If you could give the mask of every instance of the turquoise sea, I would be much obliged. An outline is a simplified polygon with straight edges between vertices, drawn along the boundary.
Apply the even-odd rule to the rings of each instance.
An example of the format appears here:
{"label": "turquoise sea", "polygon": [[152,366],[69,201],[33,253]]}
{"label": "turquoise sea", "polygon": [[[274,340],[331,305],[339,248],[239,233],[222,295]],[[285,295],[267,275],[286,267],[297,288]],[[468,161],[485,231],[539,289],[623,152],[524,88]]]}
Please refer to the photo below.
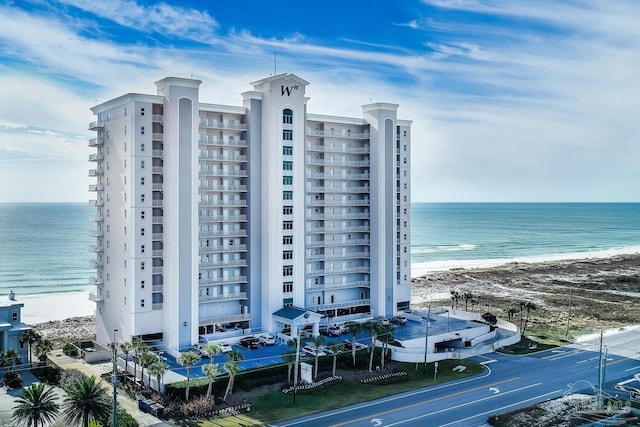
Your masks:
{"label": "turquoise sea", "polygon": [[[617,253],[640,253],[640,203],[543,203],[539,204],[527,203],[414,203],[412,207],[411,231],[412,267],[413,272],[435,269],[491,265],[512,260],[533,261],[579,258],[587,256],[606,256]],[[66,292],[90,289],[87,279],[94,274],[89,265],[95,254],[89,252],[89,246],[96,242],[89,232],[95,225],[88,220],[94,209],[83,203],[30,203],[26,204],[0,204],[0,296],[14,290],[22,294],[35,294],[51,292]]]}

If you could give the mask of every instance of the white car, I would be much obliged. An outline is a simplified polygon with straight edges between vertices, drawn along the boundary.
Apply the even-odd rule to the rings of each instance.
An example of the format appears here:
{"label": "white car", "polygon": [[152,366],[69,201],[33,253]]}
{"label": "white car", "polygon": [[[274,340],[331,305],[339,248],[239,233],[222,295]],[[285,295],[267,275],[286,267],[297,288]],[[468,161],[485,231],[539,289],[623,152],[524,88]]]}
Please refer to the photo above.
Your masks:
{"label": "white car", "polygon": [[223,342],[217,344],[220,346],[221,352],[222,353],[226,353],[232,351],[232,348],[230,344]]}
{"label": "white car", "polygon": [[303,347],[303,351],[308,354],[314,357],[317,356],[324,356],[327,354],[326,353],[318,349],[313,345],[309,344],[308,344]]}
{"label": "white car", "polygon": [[258,339],[261,344],[264,345],[270,346],[275,344],[275,337],[272,335],[269,334],[259,335]]}

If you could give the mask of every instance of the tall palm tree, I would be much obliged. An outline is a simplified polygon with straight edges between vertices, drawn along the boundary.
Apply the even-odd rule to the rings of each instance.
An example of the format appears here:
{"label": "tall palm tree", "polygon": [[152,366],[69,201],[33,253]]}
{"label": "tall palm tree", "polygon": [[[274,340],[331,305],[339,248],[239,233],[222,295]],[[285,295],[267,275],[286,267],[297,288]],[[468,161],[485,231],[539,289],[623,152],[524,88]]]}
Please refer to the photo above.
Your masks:
{"label": "tall palm tree", "polygon": [[319,348],[324,342],[326,337],[319,335],[315,336],[310,337],[311,342],[315,345],[316,349],[315,356],[314,377],[315,379],[318,375],[318,370],[319,350],[320,352]]}
{"label": "tall palm tree", "polygon": [[239,370],[239,362],[243,360],[244,357],[242,353],[234,350],[226,354],[228,361],[224,366],[225,370],[229,373],[229,379],[223,400],[226,401],[228,397],[231,393],[233,388],[235,377]]}
{"label": "tall palm tree", "polygon": [[518,313],[518,308],[513,306],[511,306],[504,309],[504,310],[508,317],[508,321],[511,322],[513,319],[514,315]]}
{"label": "tall palm tree", "polygon": [[87,377],[83,377],[67,391],[68,396],[64,401],[64,419],[67,425],[88,427],[90,420],[102,421],[108,420],[111,414],[111,401],[101,381],[96,381],[95,376]]}
{"label": "tall palm tree", "polygon": [[461,298],[461,294],[457,291],[453,290],[455,291],[450,291],[452,302],[452,307],[450,308],[454,309],[454,305],[455,303],[455,308],[457,308],[457,305]]}
{"label": "tall palm tree", "polygon": [[282,356],[283,361],[287,364],[288,370],[288,372],[287,381],[290,386],[292,382],[291,380],[292,370],[296,360],[296,356],[295,353],[287,353],[282,355]]}
{"label": "tall palm tree", "polygon": [[20,337],[18,342],[22,345],[28,345],[28,360],[31,368],[32,354],[32,346],[37,343],[42,339],[41,335],[32,329],[27,329]]}
{"label": "tall palm tree", "polygon": [[329,348],[333,353],[333,355],[332,376],[336,377],[336,373],[337,357],[338,353],[343,351],[344,350],[344,346],[340,343],[336,343],[331,345],[330,344]]}
{"label": "tall palm tree", "polygon": [[520,321],[520,328],[522,331],[523,327],[523,312],[527,304],[527,301],[523,300],[521,300],[517,302],[517,306],[519,307]]}
{"label": "tall palm tree", "polygon": [[128,375],[128,359],[129,355],[133,350],[133,346],[132,342],[124,342],[119,345],[120,351],[122,351],[125,355],[125,374]]}
{"label": "tall palm tree", "polygon": [[[158,361],[158,356],[148,351],[141,355],[140,359],[141,371],[141,382],[144,387],[144,369],[149,367],[152,364]],[[148,372],[149,380],[148,385],[150,389],[150,381],[151,377]]]}
{"label": "tall palm tree", "polygon": [[147,370],[149,375],[155,376],[158,384],[158,392],[161,392],[161,386],[163,375],[169,370],[169,365],[166,363],[158,360],[150,365]]}
{"label": "tall palm tree", "polygon": [[213,383],[215,379],[220,373],[220,366],[214,363],[210,363],[202,366],[202,371],[207,377],[209,381],[207,392],[207,398],[211,397],[213,387]]}
{"label": "tall palm tree", "polygon": [[524,308],[526,309],[526,316],[523,329],[522,330],[522,335],[524,335],[528,322],[530,314],[531,311],[535,311],[537,309],[536,304],[530,301],[527,301]]}
{"label": "tall palm tree", "polygon": [[54,392],[52,387],[46,387],[41,383],[35,383],[30,386],[24,388],[19,398],[15,401],[16,405],[14,408],[12,419],[17,424],[25,424],[33,427],[44,426],[53,422],[57,417],[59,413],[60,407],[57,401],[57,397]]}
{"label": "tall palm tree", "polygon": [[469,301],[471,301],[474,297],[474,295],[470,292],[464,292],[462,296],[465,302],[465,311],[469,312],[468,311],[468,307]]}
{"label": "tall palm tree", "polygon": [[199,362],[202,356],[191,351],[187,352],[181,353],[177,360],[178,364],[186,368],[187,380],[187,385],[185,391],[185,400],[188,401],[189,399],[190,374],[191,368]]}
{"label": "tall palm tree", "polygon": [[378,339],[383,343],[381,351],[381,368],[384,369],[385,363],[385,358],[388,347],[388,343],[395,339],[394,334],[395,328],[391,325],[381,325],[381,327],[378,335]]}
{"label": "tall palm tree", "polygon": [[137,366],[140,354],[140,353],[144,348],[146,345],[140,337],[136,337],[131,340],[132,345],[132,349],[134,356],[134,373],[133,371],[134,382],[134,384],[137,378]]}
{"label": "tall palm tree", "polygon": [[351,347],[353,365],[355,368],[356,362],[356,339],[357,333],[361,332],[362,330],[362,326],[360,323],[356,322],[349,322],[347,326],[350,334],[351,332],[352,340],[351,339],[352,349]]}

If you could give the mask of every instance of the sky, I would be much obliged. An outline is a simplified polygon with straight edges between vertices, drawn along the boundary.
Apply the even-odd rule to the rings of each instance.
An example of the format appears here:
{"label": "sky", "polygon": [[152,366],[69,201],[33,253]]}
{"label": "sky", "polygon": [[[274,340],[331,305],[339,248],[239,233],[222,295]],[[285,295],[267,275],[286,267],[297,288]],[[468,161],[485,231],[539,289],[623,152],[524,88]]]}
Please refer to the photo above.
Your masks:
{"label": "sky", "polygon": [[362,117],[362,104],[381,102],[399,103],[398,118],[412,120],[412,202],[640,202],[640,3],[636,0],[418,0],[194,1],[159,2],[152,0],[0,0],[0,202],[85,202],[95,195],[88,192],[90,167],[88,140],[96,136],[86,128],[94,119],[90,107],[129,92],[156,94],[154,82],[166,76],[190,77],[202,80],[200,98],[202,102],[242,106],[241,93],[253,89],[249,83],[280,72],[294,73],[312,84],[307,87],[308,109],[311,113]]}

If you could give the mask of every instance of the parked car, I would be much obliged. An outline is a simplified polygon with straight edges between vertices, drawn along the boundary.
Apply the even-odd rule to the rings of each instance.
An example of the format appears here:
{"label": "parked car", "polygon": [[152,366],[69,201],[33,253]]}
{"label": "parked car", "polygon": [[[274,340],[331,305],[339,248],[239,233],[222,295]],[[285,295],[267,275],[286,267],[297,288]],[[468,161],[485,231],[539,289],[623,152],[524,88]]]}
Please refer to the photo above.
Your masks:
{"label": "parked car", "polygon": [[334,351],[323,345],[318,347],[318,350],[325,353],[327,355],[333,355],[334,353]]}
{"label": "parked car", "polygon": [[390,320],[388,318],[380,317],[379,317],[375,320],[380,324],[386,326],[390,324]]}
{"label": "parked car", "polygon": [[[343,343],[344,348],[349,351],[352,350],[352,342],[349,340],[344,340]],[[367,346],[363,344],[356,341],[355,344],[355,345],[356,350],[359,350],[367,348]]]}
{"label": "parked car", "polygon": [[408,321],[408,319],[403,315],[396,315],[390,319],[390,321],[392,324],[403,325],[407,323]]}
{"label": "parked car", "polygon": [[201,356],[205,356],[206,355],[202,350],[203,344],[198,343],[198,344],[193,345],[190,350],[195,353]]}
{"label": "parked car", "polygon": [[332,336],[338,336],[342,335],[345,331],[344,327],[340,325],[332,325],[328,327],[327,331],[327,335]]}
{"label": "parked car", "polygon": [[307,344],[303,347],[303,351],[308,354],[314,357],[317,356],[324,356],[328,354],[316,348],[313,344]]}
{"label": "parked car", "polygon": [[240,338],[239,344],[244,347],[248,349],[256,349],[260,348],[260,342],[253,336],[249,336],[241,339]]}
{"label": "parked car", "polygon": [[221,352],[222,353],[226,353],[232,351],[232,349],[231,345],[225,342],[221,342],[217,344],[220,346]]}
{"label": "parked car", "polygon": [[258,337],[260,344],[270,346],[275,344],[275,338],[273,335],[267,334],[263,334]]}

